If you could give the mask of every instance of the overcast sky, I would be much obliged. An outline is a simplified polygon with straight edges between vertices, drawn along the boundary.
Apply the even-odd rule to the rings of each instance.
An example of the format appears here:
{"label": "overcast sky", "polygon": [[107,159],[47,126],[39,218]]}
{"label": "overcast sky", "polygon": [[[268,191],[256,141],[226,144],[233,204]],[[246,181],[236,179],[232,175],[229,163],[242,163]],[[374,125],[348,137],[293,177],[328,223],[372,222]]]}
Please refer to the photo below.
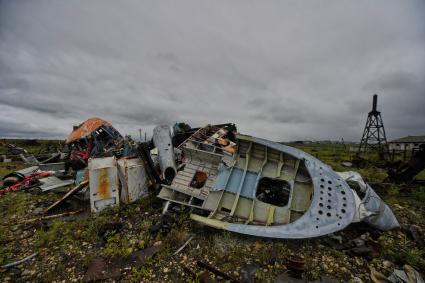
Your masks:
{"label": "overcast sky", "polygon": [[124,134],[138,135],[138,127],[150,133],[153,125],[185,121],[194,126],[210,123],[236,122],[240,132],[278,141],[310,139],[360,140],[373,95],[379,93],[379,105],[389,139],[406,135],[425,134],[425,1],[377,0],[357,1],[246,1],[198,1],[6,1],[0,1],[0,137],[65,137],[75,125],[94,115],[108,120]]}

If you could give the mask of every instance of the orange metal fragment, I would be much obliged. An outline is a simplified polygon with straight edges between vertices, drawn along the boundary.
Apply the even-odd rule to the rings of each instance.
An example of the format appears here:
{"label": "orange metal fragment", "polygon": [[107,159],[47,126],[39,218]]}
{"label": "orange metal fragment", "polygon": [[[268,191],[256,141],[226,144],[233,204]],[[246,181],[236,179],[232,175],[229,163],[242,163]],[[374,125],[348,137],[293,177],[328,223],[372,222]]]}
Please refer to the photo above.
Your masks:
{"label": "orange metal fragment", "polygon": [[67,144],[79,139],[83,138],[89,135],[96,130],[101,126],[108,126],[112,125],[108,122],[99,118],[95,117],[94,117],[87,120],[80,125],[77,129],[70,133],[66,141]]}

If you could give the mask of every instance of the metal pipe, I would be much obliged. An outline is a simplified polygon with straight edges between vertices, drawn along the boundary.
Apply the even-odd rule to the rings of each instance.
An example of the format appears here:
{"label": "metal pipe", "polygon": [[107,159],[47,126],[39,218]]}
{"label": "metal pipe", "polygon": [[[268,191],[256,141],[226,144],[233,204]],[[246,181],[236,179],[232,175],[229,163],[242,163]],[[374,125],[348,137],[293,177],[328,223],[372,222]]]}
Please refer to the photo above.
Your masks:
{"label": "metal pipe", "polygon": [[169,184],[171,183],[175,176],[177,171],[175,162],[174,149],[172,142],[171,132],[169,126],[165,125],[161,125],[155,127],[153,131],[153,140],[154,144],[158,150],[158,155],[162,178]]}

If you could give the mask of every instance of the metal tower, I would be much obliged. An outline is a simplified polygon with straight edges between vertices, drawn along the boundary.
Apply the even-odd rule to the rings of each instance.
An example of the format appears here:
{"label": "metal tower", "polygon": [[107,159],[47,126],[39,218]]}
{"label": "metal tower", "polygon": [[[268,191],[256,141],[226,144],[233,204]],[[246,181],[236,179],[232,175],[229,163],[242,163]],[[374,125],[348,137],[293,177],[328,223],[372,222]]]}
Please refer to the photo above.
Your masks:
{"label": "metal tower", "polygon": [[363,152],[369,151],[373,151],[377,152],[380,159],[385,159],[388,152],[388,146],[384,127],[382,118],[380,113],[377,109],[377,99],[378,97],[376,93],[373,97],[373,105],[372,109],[369,113],[358,151],[359,156]]}

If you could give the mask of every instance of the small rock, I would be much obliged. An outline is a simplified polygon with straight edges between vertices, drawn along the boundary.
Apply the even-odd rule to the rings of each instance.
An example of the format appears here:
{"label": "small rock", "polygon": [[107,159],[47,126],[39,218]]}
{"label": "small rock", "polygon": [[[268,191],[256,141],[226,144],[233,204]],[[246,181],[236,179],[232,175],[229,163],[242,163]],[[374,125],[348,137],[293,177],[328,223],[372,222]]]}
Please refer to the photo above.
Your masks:
{"label": "small rock", "polygon": [[393,263],[387,260],[385,260],[382,264],[385,269],[391,269],[394,265]]}
{"label": "small rock", "polygon": [[243,265],[240,269],[242,282],[251,283],[255,282],[254,281],[254,278],[256,271],[258,268],[258,267],[253,265],[247,264],[248,265]]}
{"label": "small rock", "polygon": [[160,246],[162,243],[162,241],[158,241],[154,243],[153,246]]}
{"label": "small rock", "polygon": [[43,213],[44,211],[45,210],[41,207],[39,207],[35,208],[32,212],[34,214],[38,215]]}

